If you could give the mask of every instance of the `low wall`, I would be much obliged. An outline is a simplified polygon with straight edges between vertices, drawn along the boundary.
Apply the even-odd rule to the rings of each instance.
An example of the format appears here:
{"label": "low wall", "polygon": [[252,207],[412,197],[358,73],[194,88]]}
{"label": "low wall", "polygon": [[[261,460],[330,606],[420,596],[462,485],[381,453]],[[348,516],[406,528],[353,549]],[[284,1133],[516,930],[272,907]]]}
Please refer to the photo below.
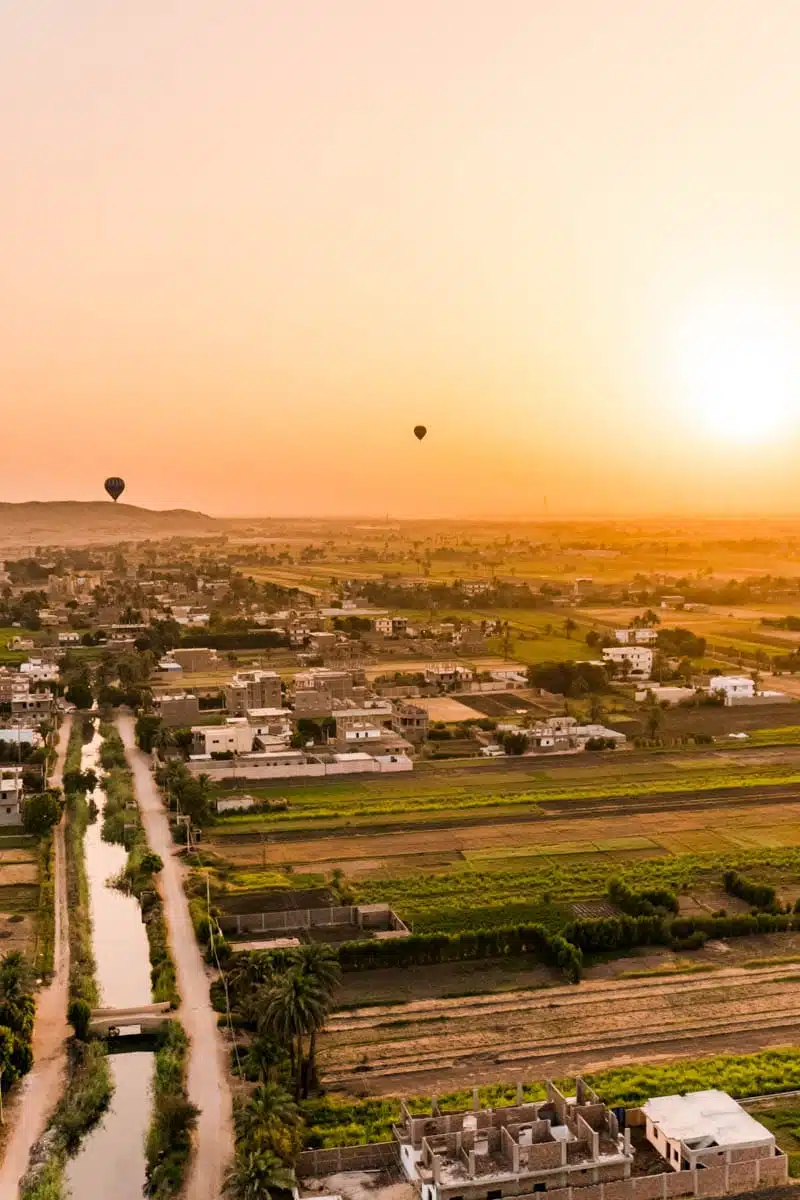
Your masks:
{"label": "low wall", "polygon": [[359,906],[330,906],[239,914],[222,914],[218,920],[222,933],[239,935],[245,933],[277,933],[318,928],[347,928],[355,939],[361,929],[390,931],[396,936],[408,936],[410,931],[395,913],[387,906],[365,906],[364,913]]}
{"label": "low wall", "polygon": [[399,1148],[397,1142],[388,1142],[339,1148],[308,1150],[301,1153],[298,1157],[296,1165],[297,1178],[315,1178],[347,1171],[391,1169],[399,1169]]}

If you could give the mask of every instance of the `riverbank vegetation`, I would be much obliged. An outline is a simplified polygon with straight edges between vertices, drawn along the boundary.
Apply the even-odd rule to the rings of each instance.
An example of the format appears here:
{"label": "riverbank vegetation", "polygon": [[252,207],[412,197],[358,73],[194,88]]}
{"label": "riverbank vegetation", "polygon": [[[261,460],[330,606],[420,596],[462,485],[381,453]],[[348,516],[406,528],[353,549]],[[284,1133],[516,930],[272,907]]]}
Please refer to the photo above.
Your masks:
{"label": "riverbank vegetation", "polygon": [[153,1110],[146,1145],[147,1174],[146,1194],[156,1200],[170,1200],[181,1192],[191,1149],[191,1138],[199,1114],[197,1108],[187,1099],[186,1078],[189,1043],[184,1028],[174,1020],[170,1025],[165,1041],[156,1053],[153,1087]]}
{"label": "riverbank vegetation", "polygon": [[[98,991],[95,974],[96,967],[91,942],[91,917],[83,838],[90,820],[90,808],[84,791],[79,787],[66,793],[66,864],[70,943],[69,1016],[76,1034],[69,1043],[65,1090],[44,1136],[32,1155],[32,1164],[21,1188],[22,1200],[62,1200],[65,1160],[77,1150],[81,1140],[107,1109],[113,1089],[105,1045],[101,1042],[86,1041],[89,1012],[97,1005]],[[80,773],[83,744],[94,735],[94,723],[90,717],[77,715],[72,727],[64,771]]]}

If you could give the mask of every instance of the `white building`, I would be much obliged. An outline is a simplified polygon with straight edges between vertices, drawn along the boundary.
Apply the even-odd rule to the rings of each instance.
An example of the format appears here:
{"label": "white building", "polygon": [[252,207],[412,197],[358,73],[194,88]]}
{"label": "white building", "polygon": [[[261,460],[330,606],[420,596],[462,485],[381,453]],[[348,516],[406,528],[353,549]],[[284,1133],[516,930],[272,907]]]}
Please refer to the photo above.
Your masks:
{"label": "white building", "polygon": [[703,1166],[709,1167],[709,1153],[717,1150],[721,1163],[737,1160],[736,1151],[756,1151],[743,1157],[771,1157],[777,1153],[774,1135],[750,1115],[728,1094],[716,1089],[685,1094],[651,1098],[642,1107],[646,1120],[646,1137],[675,1171],[693,1169],[697,1166],[697,1157],[701,1156]]}
{"label": "white building", "polygon": [[723,693],[725,706],[730,706],[741,700],[753,699],[756,694],[755,683],[749,676],[725,676],[721,675],[710,678],[709,689],[710,694],[718,692]]}
{"label": "white building", "polygon": [[614,635],[617,642],[624,645],[636,644],[641,645],[652,645],[656,643],[657,637],[657,631],[652,628],[627,628],[623,629],[615,629]]}
{"label": "white building", "polygon": [[433,663],[424,666],[423,671],[426,681],[447,684],[471,680],[475,673],[469,668],[457,663]]}
{"label": "white building", "polygon": [[373,621],[375,632],[387,636],[396,636],[404,634],[407,631],[408,621],[406,617],[391,616],[380,616]]}
{"label": "white building", "polygon": [[681,701],[690,699],[695,695],[693,687],[676,685],[653,685],[638,689],[635,694],[635,701],[640,702],[646,701],[650,695],[658,703],[663,703],[674,705],[681,703]]}
{"label": "white building", "polygon": [[602,653],[605,662],[613,662],[622,670],[627,662],[629,677],[644,679],[650,678],[653,661],[653,651],[648,647],[632,646],[624,645],[604,648]]}
{"label": "white building", "polygon": [[245,718],[230,719],[223,725],[192,726],[191,731],[193,735],[195,753],[207,755],[232,753],[238,755],[252,753],[255,735],[254,729]]}
{"label": "white building", "polygon": [[0,825],[17,825],[21,823],[22,817],[22,797],[23,793],[22,774],[22,768],[17,766],[1,766],[0,771]]}
{"label": "white building", "polygon": [[80,643],[81,635],[76,631],[62,631],[58,633],[58,641],[60,645],[71,645]]}
{"label": "white building", "polygon": [[58,664],[51,662],[46,662],[40,658],[32,658],[20,664],[20,673],[25,676],[32,682],[54,682],[58,680],[59,674]]}

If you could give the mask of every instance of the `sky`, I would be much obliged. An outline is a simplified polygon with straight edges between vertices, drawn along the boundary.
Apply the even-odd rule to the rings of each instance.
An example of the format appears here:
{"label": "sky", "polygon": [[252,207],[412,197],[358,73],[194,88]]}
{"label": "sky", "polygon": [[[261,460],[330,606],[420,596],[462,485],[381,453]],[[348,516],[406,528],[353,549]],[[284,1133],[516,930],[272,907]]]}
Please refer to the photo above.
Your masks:
{"label": "sky", "polygon": [[[27,0],[0,6],[0,500],[100,498],[105,475],[122,474],[130,503],[224,514],[448,516],[800,511],[800,337],[800,4],[795,0],[155,0]],[[417,422],[429,426],[424,443],[411,435]]]}

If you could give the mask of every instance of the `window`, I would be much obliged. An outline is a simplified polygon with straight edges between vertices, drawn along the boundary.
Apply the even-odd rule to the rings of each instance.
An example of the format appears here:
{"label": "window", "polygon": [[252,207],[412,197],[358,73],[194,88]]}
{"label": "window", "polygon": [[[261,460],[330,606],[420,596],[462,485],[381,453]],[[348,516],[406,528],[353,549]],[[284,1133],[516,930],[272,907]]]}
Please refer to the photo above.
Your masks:
{"label": "window", "polygon": [[502,1191],[498,1189],[499,1190],[491,1190],[487,1192],[487,1200],[501,1200],[502,1195]]}

